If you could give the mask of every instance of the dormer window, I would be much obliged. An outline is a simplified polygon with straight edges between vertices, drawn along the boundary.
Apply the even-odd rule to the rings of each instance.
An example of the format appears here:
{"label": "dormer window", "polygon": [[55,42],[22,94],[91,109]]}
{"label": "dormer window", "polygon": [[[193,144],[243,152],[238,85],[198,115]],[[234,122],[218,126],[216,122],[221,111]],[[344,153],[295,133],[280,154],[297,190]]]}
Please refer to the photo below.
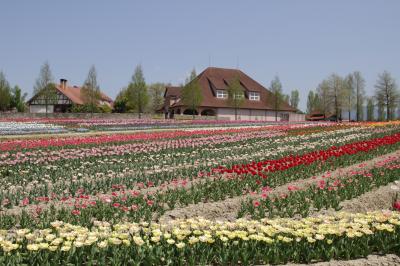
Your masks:
{"label": "dormer window", "polygon": [[244,92],[238,92],[240,93],[235,93],[234,95],[234,99],[240,99],[244,98]]}
{"label": "dormer window", "polygon": [[249,92],[249,100],[255,101],[259,101],[260,99],[260,93],[258,92],[251,92],[253,91]]}
{"label": "dormer window", "polygon": [[217,98],[222,99],[226,99],[228,98],[228,94],[227,91],[223,90],[216,90],[216,94]]}

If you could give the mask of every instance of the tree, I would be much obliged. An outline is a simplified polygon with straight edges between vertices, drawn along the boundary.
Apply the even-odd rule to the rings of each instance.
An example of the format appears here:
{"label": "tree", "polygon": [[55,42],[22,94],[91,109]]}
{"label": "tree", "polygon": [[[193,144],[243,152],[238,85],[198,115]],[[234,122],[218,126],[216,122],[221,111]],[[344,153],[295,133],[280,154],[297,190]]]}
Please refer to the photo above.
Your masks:
{"label": "tree", "polygon": [[26,108],[25,101],[26,101],[27,93],[22,93],[22,90],[17,86],[16,86],[12,89],[11,94],[11,108],[16,108],[18,112],[24,112]]}
{"label": "tree", "polygon": [[240,81],[239,77],[235,77],[230,83],[228,86],[228,103],[233,109],[234,107],[235,115],[235,120],[237,120],[237,112],[239,108],[243,105],[244,101],[244,92],[240,83]]}
{"label": "tree", "polygon": [[343,105],[344,107],[345,91],[344,80],[339,76],[337,74],[333,74],[328,78],[329,94],[329,100],[332,104],[333,110],[336,117],[336,121],[337,121],[341,120],[341,116]]}
{"label": "tree", "polygon": [[290,101],[290,106],[296,109],[298,109],[299,99],[299,92],[296,88],[296,90],[292,90],[291,92]]}
{"label": "tree", "polygon": [[162,83],[154,83],[149,86],[150,97],[151,107],[151,111],[156,112],[161,108],[164,102],[164,99],[163,94],[167,85],[168,84]]}
{"label": "tree", "polygon": [[189,75],[185,80],[185,85],[186,85],[196,78],[197,76],[195,68],[193,68]]}
{"label": "tree", "polygon": [[133,109],[137,111],[138,113],[139,118],[140,120],[142,114],[148,103],[148,95],[147,88],[144,77],[143,72],[141,65],[138,65],[135,69],[134,74],[133,74],[131,83],[128,86],[127,90],[128,98],[132,105]]}
{"label": "tree", "polygon": [[124,113],[128,111],[128,104],[129,100],[127,92],[127,88],[123,88],[118,94],[114,102],[113,107],[113,112],[120,113]]}
{"label": "tree", "polygon": [[344,95],[343,103],[343,107],[345,107],[348,111],[348,120],[351,121],[351,111],[354,105],[355,99],[355,85],[354,76],[351,74],[350,74],[344,79],[343,88],[343,97]]}
{"label": "tree", "polygon": [[46,110],[46,118],[48,114],[48,106],[55,103],[57,99],[57,92],[55,84],[54,84],[52,75],[49,64],[50,63],[46,62],[42,65],[39,75],[39,76],[36,81],[34,88],[34,94],[39,98],[44,101]]}
{"label": "tree", "polygon": [[316,108],[322,112],[323,112],[325,120],[332,111],[332,102],[330,96],[330,88],[328,80],[324,80],[318,85],[317,89],[317,93],[315,96],[316,99],[318,96],[318,100],[314,100]]}
{"label": "tree", "polygon": [[0,111],[5,111],[9,109],[10,107],[11,97],[10,86],[8,82],[5,77],[4,73],[2,72],[0,72]]}
{"label": "tree", "polygon": [[195,116],[195,112],[198,107],[201,103],[203,98],[200,85],[194,69],[193,70],[189,78],[189,79],[186,80],[186,84],[183,88],[181,94],[181,99],[184,105],[190,107],[192,111],[192,116],[194,120]]}
{"label": "tree", "polygon": [[377,105],[378,121],[384,121],[385,119],[385,105],[383,100],[381,99],[377,99]]}
{"label": "tree", "polygon": [[372,97],[370,98],[368,98],[367,103],[367,121],[373,121],[374,119],[374,101]]}
{"label": "tree", "polygon": [[315,110],[314,98],[315,100],[314,91],[312,90],[310,90],[307,98],[307,107],[306,111],[309,115],[310,114]]}
{"label": "tree", "polygon": [[284,99],[283,100],[282,85],[278,76],[274,76],[276,77],[271,81],[271,88],[272,97],[273,109],[275,113],[275,121],[279,120],[278,119],[278,112]]}
{"label": "tree", "polygon": [[390,120],[394,119],[394,113],[397,103],[399,99],[399,94],[397,90],[397,86],[396,82],[389,72],[385,71],[378,76],[377,82],[375,86],[376,89],[375,94],[378,104],[378,111],[380,106],[386,108],[386,120]]}
{"label": "tree", "polygon": [[288,103],[286,104],[290,105],[290,96],[287,94],[283,94],[283,102]]}
{"label": "tree", "polygon": [[100,87],[99,86],[97,80],[97,73],[94,65],[93,64],[89,70],[87,77],[83,85],[81,90],[84,102],[84,105],[86,105],[86,109],[92,114],[99,111],[98,108],[99,101],[101,97]]}
{"label": "tree", "polygon": [[353,85],[355,92],[355,98],[356,116],[356,120],[359,121],[363,120],[363,108],[365,97],[365,81],[362,75],[359,71],[355,71],[352,75],[353,75]]}

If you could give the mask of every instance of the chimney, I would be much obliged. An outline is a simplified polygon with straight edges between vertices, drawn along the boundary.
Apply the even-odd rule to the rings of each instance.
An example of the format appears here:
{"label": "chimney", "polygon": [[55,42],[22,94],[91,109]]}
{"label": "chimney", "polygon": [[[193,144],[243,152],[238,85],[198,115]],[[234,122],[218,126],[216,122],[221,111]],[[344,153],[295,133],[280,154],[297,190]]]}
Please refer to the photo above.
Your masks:
{"label": "chimney", "polygon": [[67,87],[67,80],[65,79],[60,79],[60,82],[61,88],[66,89]]}

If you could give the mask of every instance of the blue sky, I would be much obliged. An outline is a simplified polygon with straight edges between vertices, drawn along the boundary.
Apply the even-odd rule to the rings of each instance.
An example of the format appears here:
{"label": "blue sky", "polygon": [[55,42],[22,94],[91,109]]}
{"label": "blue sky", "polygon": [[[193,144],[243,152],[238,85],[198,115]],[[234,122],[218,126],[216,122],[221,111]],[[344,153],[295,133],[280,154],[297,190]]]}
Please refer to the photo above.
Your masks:
{"label": "blue sky", "polygon": [[107,94],[113,97],[128,83],[137,64],[142,64],[147,83],[161,81],[180,84],[194,66],[198,73],[208,66],[239,68],[267,87],[275,75],[279,75],[286,93],[296,88],[301,91],[301,108],[305,109],[307,92],[316,87],[321,80],[333,72],[343,75],[355,70],[361,71],[367,82],[367,93],[372,94],[378,73],[388,69],[396,79],[400,79],[400,1],[337,0],[333,1],[284,1],[237,1],[233,0],[173,1],[102,1],[98,0],[74,1],[37,1],[5,0],[0,3],[0,67],[12,85],[18,84],[30,94],[41,65],[48,59],[56,80],[66,77],[72,85],[82,85],[91,64],[96,66],[101,87]]}

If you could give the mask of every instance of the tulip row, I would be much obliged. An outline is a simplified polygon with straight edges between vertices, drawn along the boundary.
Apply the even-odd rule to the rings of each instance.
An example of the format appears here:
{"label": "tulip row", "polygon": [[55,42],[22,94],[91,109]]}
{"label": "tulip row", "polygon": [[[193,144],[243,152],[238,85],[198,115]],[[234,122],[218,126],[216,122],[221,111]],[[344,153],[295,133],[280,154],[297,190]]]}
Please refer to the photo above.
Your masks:
{"label": "tulip row", "polygon": [[400,240],[400,213],[387,211],[362,214],[339,213],[333,216],[323,216],[298,219],[285,219],[237,220],[233,222],[215,222],[199,218],[197,219],[179,220],[168,224],[146,223],[119,223],[113,225],[107,222],[95,221],[92,227],[82,227],[58,221],[52,222],[51,227],[44,229],[24,229],[0,231],[0,264],[5,265],[18,265],[22,264],[39,265],[64,265],[68,264],[83,265],[206,265],[214,264],[223,265],[252,265],[257,264],[297,262],[307,263],[335,259],[347,259],[363,257],[377,252],[381,253],[398,252],[398,244]]}
{"label": "tulip row", "polygon": [[361,195],[375,188],[386,185],[391,182],[399,180],[400,168],[400,157],[397,160],[388,165],[374,168],[369,171],[357,173],[349,176],[342,176],[331,178],[323,178],[319,181],[315,181],[311,186],[302,189],[295,187],[288,187],[288,192],[283,194],[269,196],[266,192],[258,199],[249,199],[243,203],[239,212],[239,218],[248,214],[254,218],[271,217],[292,217],[298,215],[306,217],[312,213],[320,211],[322,209],[329,209],[340,210],[340,203],[345,200],[349,200]]}

